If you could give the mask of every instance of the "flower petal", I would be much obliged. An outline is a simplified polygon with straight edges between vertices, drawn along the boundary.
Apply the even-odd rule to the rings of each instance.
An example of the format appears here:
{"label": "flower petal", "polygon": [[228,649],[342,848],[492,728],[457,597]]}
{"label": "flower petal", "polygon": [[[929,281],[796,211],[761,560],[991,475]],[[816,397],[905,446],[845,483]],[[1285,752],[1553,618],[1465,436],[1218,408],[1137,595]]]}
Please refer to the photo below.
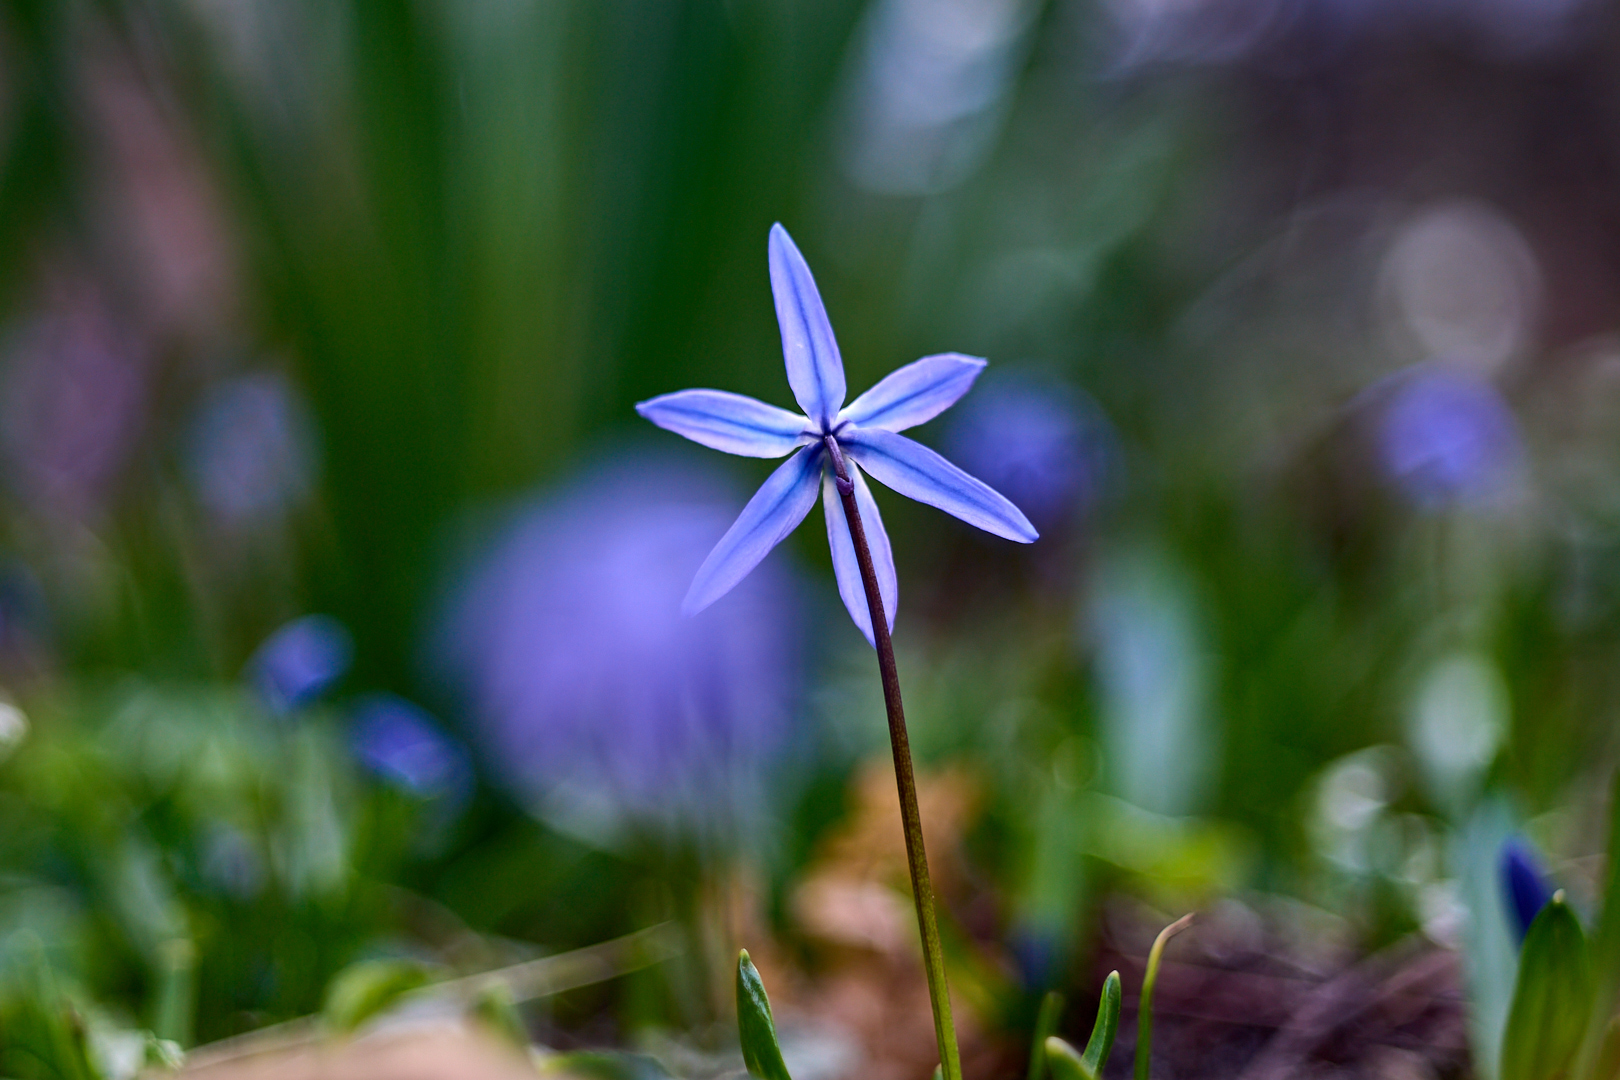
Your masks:
{"label": "flower petal", "polygon": [[682,606],[682,614],[693,615],[712,604],[742,580],[766,555],[802,521],[815,501],[816,483],[822,462],[823,446],[817,443],[802,448],[774,471],[748,503],[736,521],[716,545],[697,572]]}
{"label": "flower petal", "polygon": [[851,422],[866,428],[898,432],[932,419],[963,396],[986,365],[985,360],[952,353],[926,357],[897,369],[852,402],[838,415],[839,422]]}
{"label": "flower petal", "polygon": [[769,237],[769,268],[775,305],[780,326],[788,380],[798,403],[812,421],[829,430],[847,394],[844,370],[830,323],[811,272],[791,238],[781,224],[774,224]]}
{"label": "flower petal", "polygon": [[[869,604],[847,520],[832,471],[827,469],[823,477],[823,503],[836,580],[841,598],[858,628],[875,647]],[[858,507],[874,566],[887,625],[892,633],[897,608],[898,588],[890,543],[876,504],[859,468],[851,464],[850,468]]]}
{"label": "flower petal", "polygon": [[738,455],[765,458],[780,457],[816,438],[810,431],[807,418],[742,395],[716,390],[697,389],[669,393],[635,405],[637,413],[657,425],[708,447]]}
{"label": "flower petal", "polygon": [[841,447],[877,480],[901,494],[939,508],[976,527],[1014,541],[1028,543],[1038,538],[1037,532],[1022,512],[994,489],[956,467],[934,451],[906,437],[886,431],[849,426],[838,437]]}

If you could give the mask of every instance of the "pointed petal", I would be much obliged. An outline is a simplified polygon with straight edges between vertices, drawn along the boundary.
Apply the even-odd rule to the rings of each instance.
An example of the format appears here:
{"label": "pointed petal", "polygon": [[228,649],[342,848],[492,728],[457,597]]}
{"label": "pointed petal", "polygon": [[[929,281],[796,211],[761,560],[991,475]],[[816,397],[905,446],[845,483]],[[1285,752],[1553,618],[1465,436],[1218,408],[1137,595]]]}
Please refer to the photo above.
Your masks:
{"label": "pointed petal", "polygon": [[[871,644],[875,645],[869,605],[850,530],[832,471],[827,469],[823,477],[823,503],[836,580],[841,598],[855,623]],[[898,586],[890,543],[875,501],[858,467],[851,466],[856,499],[874,566],[887,625],[892,633],[898,600]]]}
{"label": "pointed petal", "polygon": [[771,228],[769,243],[769,267],[774,299],[782,337],[787,376],[796,399],[810,419],[828,429],[843,404],[846,392],[845,376],[838,348],[825,310],[809,268],[785,229],[778,223]]}
{"label": "pointed petal", "polygon": [[682,606],[682,613],[690,616],[704,609],[734,587],[783,539],[802,521],[815,501],[816,483],[822,463],[823,447],[818,443],[802,448],[772,473],[699,568]]}
{"label": "pointed petal", "polygon": [[1023,513],[997,491],[958,468],[932,450],[904,436],[885,431],[850,426],[837,437],[847,453],[880,482],[903,495],[937,507],[978,528],[1017,542],[1030,543],[1039,535]]}
{"label": "pointed petal", "polygon": [[807,418],[742,395],[716,390],[697,389],[669,393],[635,405],[637,413],[659,426],[706,446],[729,453],[760,458],[780,457],[816,438],[810,431]]}
{"label": "pointed petal", "polygon": [[932,419],[963,396],[986,365],[985,360],[956,354],[941,354],[923,358],[894,371],[856,399],[839,414],[838,421],[850,422],[866,428],[898,432]]}

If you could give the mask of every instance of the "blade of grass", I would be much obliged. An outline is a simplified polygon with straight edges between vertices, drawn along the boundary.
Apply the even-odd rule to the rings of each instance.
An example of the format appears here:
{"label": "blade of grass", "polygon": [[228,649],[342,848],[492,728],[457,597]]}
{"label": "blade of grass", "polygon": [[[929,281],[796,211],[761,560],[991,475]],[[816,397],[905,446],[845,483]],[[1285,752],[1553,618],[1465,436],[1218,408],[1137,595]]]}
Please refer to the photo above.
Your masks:
{"label": "blade of grass", "polygon": [[1044,996],[1037,1016],[1031,1048],[1027,1080],[1044,1080],[1046,1069],[1046,1041],[1055,1031],[1065,1003],[1063,995],[1056,991],[1050,991]]}
{"label": "blade of grass", "polygon": [[1187,914],[1164,928],[1157,937],[1150,951],[1144,976],[1143,986],[1139,1003],[1137,1040],[1134,1069],[1135,1080],[1148,1080],[1151,1054],[1152,1000],[1164,949],[1169,940],[1188,926],[1193,918],[1193,914]]}

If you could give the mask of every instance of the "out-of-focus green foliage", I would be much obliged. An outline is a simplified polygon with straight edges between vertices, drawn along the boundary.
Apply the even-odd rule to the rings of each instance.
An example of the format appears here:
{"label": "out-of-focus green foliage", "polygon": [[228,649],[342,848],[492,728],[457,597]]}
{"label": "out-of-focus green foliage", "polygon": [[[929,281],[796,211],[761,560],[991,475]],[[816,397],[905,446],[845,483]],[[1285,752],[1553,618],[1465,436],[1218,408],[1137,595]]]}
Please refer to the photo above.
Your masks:
{"label": "out-of-focus green foliage", "polygon": [[1501,1080],[1543,1080],[1568,1075],[1579,1050],[1591,1015],[1592,973],[1588,944],[1578,920],[1558,893],[1532,924],[1524,943],[1512,1003],[1507,1020],[1500,1063]]}
{"label": "out-of-focus green foliage", "polygon": [[179,1068],[184,1056],[177,1044],[146,1031],[123,1029],[97,1010],[96,1006],[63,987],[42,957],[13,966],[11,973],[14,984],[0,1003],[0,1066],[8,1075],[27,1080],[37,1077],[55,1080],[133,1080],[138,1075],[156,1075]]}
{"label": "out-of-focus green foliage", "polygon": [[[26,727],[0,716],[0,1023],[74,1061],[64,1013],[27,1011],[47,970],[85,1015],[189,1045],[319,1010],[335,972],[376,959],[480,969],[678,917],[701,943],[705,905],[730,871],[682,849],[603,846],[539,823],[488,766],[462,804],[420,798],[363,776],[348,738],[356,697],[380,689],[427,703],[471,743],[479,717],[440,680],[438,624],[454,570],[506,501],[560,484],[600,457],[646,455],[631,403],[685,385],[721,386],[786,403],[762,257],[770,222],[787,223],[817,269],[855,388],[913,357],[952,348],[991,359],[981,396],[1004,371],[1085,395],[1108,451],[1091,499],[1065,507],[1029,552],[1007,552],[880,491],[904,592],[896,637],[921,771],[961,764],[979,787],[959,847],[985,906],[943,914],[970,993],[1007,1000],[992,1019],[1027,1032],[1041,994],[1084,976],[1099,898],[1123,889],[1175,910],[1256,889],[1291,894],[1343,915],[1369,950],[1415,931],[1465,948],[1481,1066],[1488,1076],[1516,976],[1493,867],[1504,835],[1526,830],[1567,870],[1602,846],[1593,818],[1618,753],[1612,706],[1620,687],[1620,398],[1613,375],[1612,132],[1600,91],[1613,67],[1612,14],[1591,9],[1598,30],[1532,61],[1469,45],[1455,27],[1300,44],[1282,26],[1207,53],[1181,24],[1130,24],[1163,4],[982,4],[999,60],[965,68],[977,104],[935,132],[978,131],[955,165],[919,182],[881,174],[883,86],[945,106],[917,55],[883,44],[904,5],[844,0],[234,3],[9,0],[0,18],[0,684]],[[868,653],[822,610],[797,741],[784,756],[763,862],[770,927],[804,952],[792,892],[842,814],[850,769],[879,748],[883,725]],[[271,374],[309,416],[306,473],[271,513],[224,521],[199,484],[200,413],[221,384]],[[1385,405],[1436,368],[1502,404],[1512,451],[1494,496],[1441,498],[1390,463]],[[274,627],[306,612],[330,612],[353,634],[356,666],[322,705],[279,716],[243,684],[244,664]],[[699,984],[726,973],[730,944],[681,975],[647,974],[561,1002],[558,1024],[611,1012],[617,1032],[713,1019]],[[1464,472],[1489,438],[1442,409],[1427,466]],[[1598,1000],[1614,1003],[1620,908],[1611,901],[1592,933]],[[825,547],[809,530],[790,543],[824,609],[833,608]],[[1496,292],[1463,272],[1491,265],[1512,279]],[[922,159],[930,143],[889,138],[891,153]],[[734,464],[740,492],[765,474]]]}
{"label": "out-of-focus green foliage", "polygon": [[325,1021],[338,1033],[352,1033],[367,1021],[394,1005],[402,996],[423,986],[427,980],[427,973],[420,964],[400,959],[376,959],[358,962],[338,973],[329,984],[322,1014]]}
{"label": "out-of-focus green foliage", "polygon": [[5,939],[7,968],[27,960],[26,951],[48,941],[50,960],[100,994],[141,986],[154,1012],[143,1019],[187,1040],[196,1025],[215,1032],[244,1009],[286,1016],[315,1010],[325,978],[394,922],[383,882],[399,868],[409,840],[410,810],[366,791],[328,726],[317,716],[287,727],[266,716],[238,690],[143,688],[133,684],[36,712],[27,742],[2,766],[9,820],[3,857],[9,874],[4,896],[12,917]]}

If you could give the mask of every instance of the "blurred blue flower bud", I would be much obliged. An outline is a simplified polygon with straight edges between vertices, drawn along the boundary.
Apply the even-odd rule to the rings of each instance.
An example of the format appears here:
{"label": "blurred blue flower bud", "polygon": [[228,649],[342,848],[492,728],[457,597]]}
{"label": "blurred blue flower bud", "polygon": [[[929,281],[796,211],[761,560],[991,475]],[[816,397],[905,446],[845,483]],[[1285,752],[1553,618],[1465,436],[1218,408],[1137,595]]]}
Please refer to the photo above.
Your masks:
{"label": "blurred blue flower bud", "polygon": [[1402,373],[1390,382],[1377,422],[1376,441],[1380,463],[1387,476],[1410,501],[1425,509],[1437,509],[1455,503],[1484,503],[1504,494],[1514,476],[1523,452],[1514,415],[1494,387],[1459,370],[1424,365]]}
{"label": "blurred blue flower bud", "polygon": [[758,814],[764,769],[787,737],[797,690],[803,614],[786,568],[773,556],[708,609],[688,618],[679,612],[695,571],[735,516],[735,497],[711,472],[680,464],[609,467],[521,512],[512,520],[458,590],[441,642],[441,658],[470,701],[485,750],[496,771],[549,822],[597,843],[616,844],[629,828],[649,825],[704,835],[732,833]]}
{"label": "blurred blue flower bud", "polygon": [[229,524],[252,523],[284,510],[307,494],[312,485],[316,466],[314,427],[301,400],[282,377],[268,371],[224,381],[212,388],[201,403],[193,421],[187,457],[188,476],[199,500],[218,519]]}
{"label": "blurred blue flower bud", "polygon": [[979,391],[961,405],[945,438],[950,456],[1019,506],[1040,529],[1055,527],[1089,511],[1099,500],[1112,477],[1116,458],[1113,430],[1099,408],[1088,397],[1065,383],[1023,375],[997,372],[981,380]]}
{"label": "blurred blue flower bud", "polygon": [[1067,956],[1066,942],[1051,928],[1029,923],[1023,923],[1016,926],[1009,935],[1007,944],[1021,984],[1027,992],[1038,993],[1059,986]]}
{"label": "blurred blue flower bud", "polygon": [[292,621],[279,628],[260,646],[247,665],[247,679],[271,711],[280,714],[291,712],[318,699],[347,672],[353,657],[353,641],[347,629],[335,619],[325,615],[310,615]]}
{"label": "blurred blue flower bud", "polygon": [[1502,847],[1500,857],[1500,875],[1511,922],[1517,941],[1522,943],[1532,922],[1552,896],[1552,890],[1540,867],[1540,861],[1533,847],[1523,839],[1515,836],[1507,840]]}
{"label": "blurred blue flower bud", "polygon": [[397,696],[379,693],[366,696],[356,705],[349,743],[358,761],[373,774],[419,798],[448,797],[458,802],[471,792],[473,775],[470,757],[461,745],[449,737],[424,710]]}

